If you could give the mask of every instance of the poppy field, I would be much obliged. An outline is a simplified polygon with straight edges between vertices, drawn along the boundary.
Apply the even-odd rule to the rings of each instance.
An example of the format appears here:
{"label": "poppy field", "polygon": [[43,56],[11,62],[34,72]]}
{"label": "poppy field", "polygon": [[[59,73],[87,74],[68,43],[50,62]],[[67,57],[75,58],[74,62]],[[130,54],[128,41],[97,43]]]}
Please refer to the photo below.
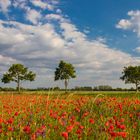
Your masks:
{"label": "poppy field", "polygon": [[121,97],[97,96],[99,97],[74,95],[73,94],[65,95],[50,96],[46,95],[15,95],[0,95],[0,139],[5,140],[124,140],[122,139],[131,140],[140,140],[140,99],[137,97]]}

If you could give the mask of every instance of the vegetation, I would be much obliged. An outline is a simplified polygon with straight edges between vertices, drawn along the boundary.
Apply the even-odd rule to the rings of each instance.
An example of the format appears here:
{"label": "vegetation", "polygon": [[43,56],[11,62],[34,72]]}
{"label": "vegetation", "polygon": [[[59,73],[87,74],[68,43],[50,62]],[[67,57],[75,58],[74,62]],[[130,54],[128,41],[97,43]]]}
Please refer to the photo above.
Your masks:
{"label": "vegetation", "polygon": [[56,69],[55,74],[55,79],[54,77],[55,81],[58,80],[64,80],[65,90],[66,91],[67,91],[67,87],[68,85],[69,79],[74,78],[76,78],[76,73],[75,75],[76,72],[74,66],[72,64],[64,62],[65,61],[60,61],[59,65]]}
{"label": "vegetation", "polygon": [[2,82],[6,83],[15,82],[17,83],[17,89],[19,93],[20,91],[20,82],[23,81],[27,80],[31,81],[35,81],[34,80],[36,76],[36,74],[31,71],[28,71],[28,68],[24,67],[24,65],[20,64],[14,64],[9,68],[8,72],[3,75]]}
{"label": "vegetation", "polygon": [[119,139],[140,140],[140,125],[139,121],[140,115],[140,100],[134,96],[128,97],[123,98],[116,95],[112,97],[107,96],[103,96],[99,97],[99,95],[95,97],[90,96],[70,95],[64,95],[54,96],[20,95],[0,95],[0,101],[1,105],[0,112],[2,112],[2,115],[0,115],[0,139],[9,139],[38,140],[50,139],[51,140],[73,140],[88,139],[92,140]]}
{"label": "vegetation", "polygon": [[[0,88],[0,129],[0,139],[6,140],[6,139],[41,140],[47,139],[50,140],[81,140],[83,139],[88,140],[92,140],[96,139],[100,140],[105,139],[112,140],[123,139],[136,140],[140,139],[140,95],[135,93],[133,88],[129,89],[115,88],[115,89],[108,85],[101,85],[94,87],[87,86],[83,87],[76,87],[70,91],[68,95],[63,93],[67,91],[68,82],[71,78],[75,78],[76,74],[75,69],[72,64],[61,61],[55,71],[55,80],[63,80],[65,85],[65,89],[61,89],[58,87],[43,88],[29,89],[25,89],[20,86],[21,82],[26,80],[33,81],[37,75],[23,66],[25,65],[18,64],[14,64],[9,68],[8,72],[3,75],[2,82],[7,83],[12,82],[16,82],[18,91],[23,90],[23,94],[14,94],[16,89],[10,88]],[[132,83],[136,84],[136,88],[138,91],[139,81],[139,67],[134,67],[130,66],[124,68],[123,75],[121,79],[125,81],[125,83]],[[6,95],[1,93],[7,93]]]}
{"label": "vegetation", "polygon": [[[64,90],[59,87],[42,88],[30,89],[26,89],[21,87],[20,82],[25,80],[34,81],[36,76],[36,74],[31,71],[28,71],[28,68],[21,64],[13,64],[9,69],[7,73],[3,74],[3,76],[1,80],[5,83],[16,82],[17,84],[17,89],[20,93],[20,89],[24,90],[35,91],[51,91],[49,90],[58,91],[62,91]],[[55,71],[54,79],[55,81],[59,80],[63,80],[64,82],[65,88],[65,92],[67,91],[69,80],[72,78],[76,78],[76,72],[74,66],[71,64],[61,60],[59,63],[59,64]],[[135,84],[136,86],[136,91],[138,92],[140,88],[140,66],[127,66],[129,67],[124,67],[122,74],[124,74],[119,78],[123,80],[124,80],[126,84],[128,83]],[[118,88],[114,88],[108,85],[101,85],[93,87],[87,86],[81,87],[77,86],[74,88],[69,90],[74,91],[134,91],[134,88],[132,87],[129,89]],[[16,89],[10,88],[6,88],[0,87],[0,91],[12,91]]]}
{"label": "vegetation", "polygon": [[122,71],[123,76],[121,77],[120,78],[125,81],[126,84],[129,83],[135,84],[136,86],[136,90],[138,93],[138,87],[140,84],[140,66],[127,66],[129,67],[124,67],[123,72]]}

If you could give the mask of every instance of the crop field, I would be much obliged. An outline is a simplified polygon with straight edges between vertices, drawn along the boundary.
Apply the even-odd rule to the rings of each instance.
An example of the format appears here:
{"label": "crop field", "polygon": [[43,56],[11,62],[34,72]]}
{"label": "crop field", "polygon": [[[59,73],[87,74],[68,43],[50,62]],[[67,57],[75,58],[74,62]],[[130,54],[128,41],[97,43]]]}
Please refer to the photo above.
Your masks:
{"label": "crop field", "polygon": [[37,95],[23,94],[20,95],[16,94],[0,94],[0,139],[5,140],[124,140],[122,139],[131,140],[140,140],[140,97],[138,94],[134,95],[134,93],[127,96],[123,93],[122,95],[115,93],[114,96],[109,94],[99,94],[91,96],[84,93],[80,95],[70,94],[43,95],[39,94]]}

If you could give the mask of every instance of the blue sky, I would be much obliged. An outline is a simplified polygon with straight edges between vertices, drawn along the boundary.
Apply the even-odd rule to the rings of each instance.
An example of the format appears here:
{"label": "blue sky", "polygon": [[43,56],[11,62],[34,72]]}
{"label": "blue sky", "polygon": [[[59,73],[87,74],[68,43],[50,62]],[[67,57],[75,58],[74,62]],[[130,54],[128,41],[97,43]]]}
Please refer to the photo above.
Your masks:
{"label": "blue sky", "polygon": [[[139,65],[140,63],[140,2],[136,0],[133,1],[123,0],[89,0],[87,1],[81,0],[18,0],[0,0],[0,67],[1,65],[0,77],[6,71],[11,64],[16,63],[21,63],[37,73],[37,78],[35,82],[29,84],[28,82],[23,84],[23,86],[32,87],[36,87],[63,86],[62,82],[54,82],[54,71],[57,66],[59,61],[63,59],[64,60],[71,63],[75,66],[77,73],[77,79],[70,81],[70,87],[79,86],[85,86],[110,85],[114,87],[127,87],[123,82],[119,80],[123,67],[129,65]],[[15,84],[13,83],[6,86],[15,86]],[[0,86],[5,86],[2,82]]]}
{"label": "blue sky", "polygon": [[100,0],[90,0],[86,1],[76,0],[77,1],[73,0],[67,2],[63,1],[62,0],[63,5],[61,6],[62,8],[65,12],[71,19],[74,24],[76,24],[79,29],[82,30],[87,27],[90,31],[89,36],[90,38],[94,38],[98,36],[102,36],[106,38],[110,47],[114,47],[122,50],[123,51],[130,53],[133,55],[138,55],[136,56],[140,55],[138,54],[132,50],[140,44],[139,39],[138,39],[136,34],[130,31],[119,30],[114,26],[123,18],[128,18],[127,12],[133,10],[139,10],[140,4],[140,2],[135,0],[135,1],[121,0],[113,1],[115,0],[106,0],[108,1]]}

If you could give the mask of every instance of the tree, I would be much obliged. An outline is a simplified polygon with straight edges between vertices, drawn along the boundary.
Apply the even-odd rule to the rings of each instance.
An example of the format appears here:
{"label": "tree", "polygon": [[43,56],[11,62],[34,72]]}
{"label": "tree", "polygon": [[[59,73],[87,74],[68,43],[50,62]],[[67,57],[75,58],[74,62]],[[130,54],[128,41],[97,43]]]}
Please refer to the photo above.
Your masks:
{"label": "tree", "polygon": [[126,84],[129,83],[135,84],[137,93],[138,91],[138,87],[140,84],[140,66],[127,66],[129,67],[124,67],[123,72],[122,71],[123,76],[119,78],[122,79],[124,81],[125,81]]}
{"label": "tree", "polygon": [[17,83],[17,89],[19,93],[20,91],[20,82],[23,81],[29,80],[30,81],[34,81],[36,76],[36,74],[31,71],[28,71],[28,68],[24,67],[24,65],[20,64],[14,64],[9,68],[8,72],[7,72],[3,75],[2,79],[1,79],[3,83],[8,83],[12,82],[12,81]]}
{"label": "tree", "polygon": [[74,73],[76,73],[75,69],[72,64],[68,63],[65,62],[61,60],[58,67],[56,68],[55,75],[55,79],[54,77],[55,81],[58,80],[64,80],[65,90],[66,93],[67,89],[70,77],[71,78],[76,78],[76,74]]}

